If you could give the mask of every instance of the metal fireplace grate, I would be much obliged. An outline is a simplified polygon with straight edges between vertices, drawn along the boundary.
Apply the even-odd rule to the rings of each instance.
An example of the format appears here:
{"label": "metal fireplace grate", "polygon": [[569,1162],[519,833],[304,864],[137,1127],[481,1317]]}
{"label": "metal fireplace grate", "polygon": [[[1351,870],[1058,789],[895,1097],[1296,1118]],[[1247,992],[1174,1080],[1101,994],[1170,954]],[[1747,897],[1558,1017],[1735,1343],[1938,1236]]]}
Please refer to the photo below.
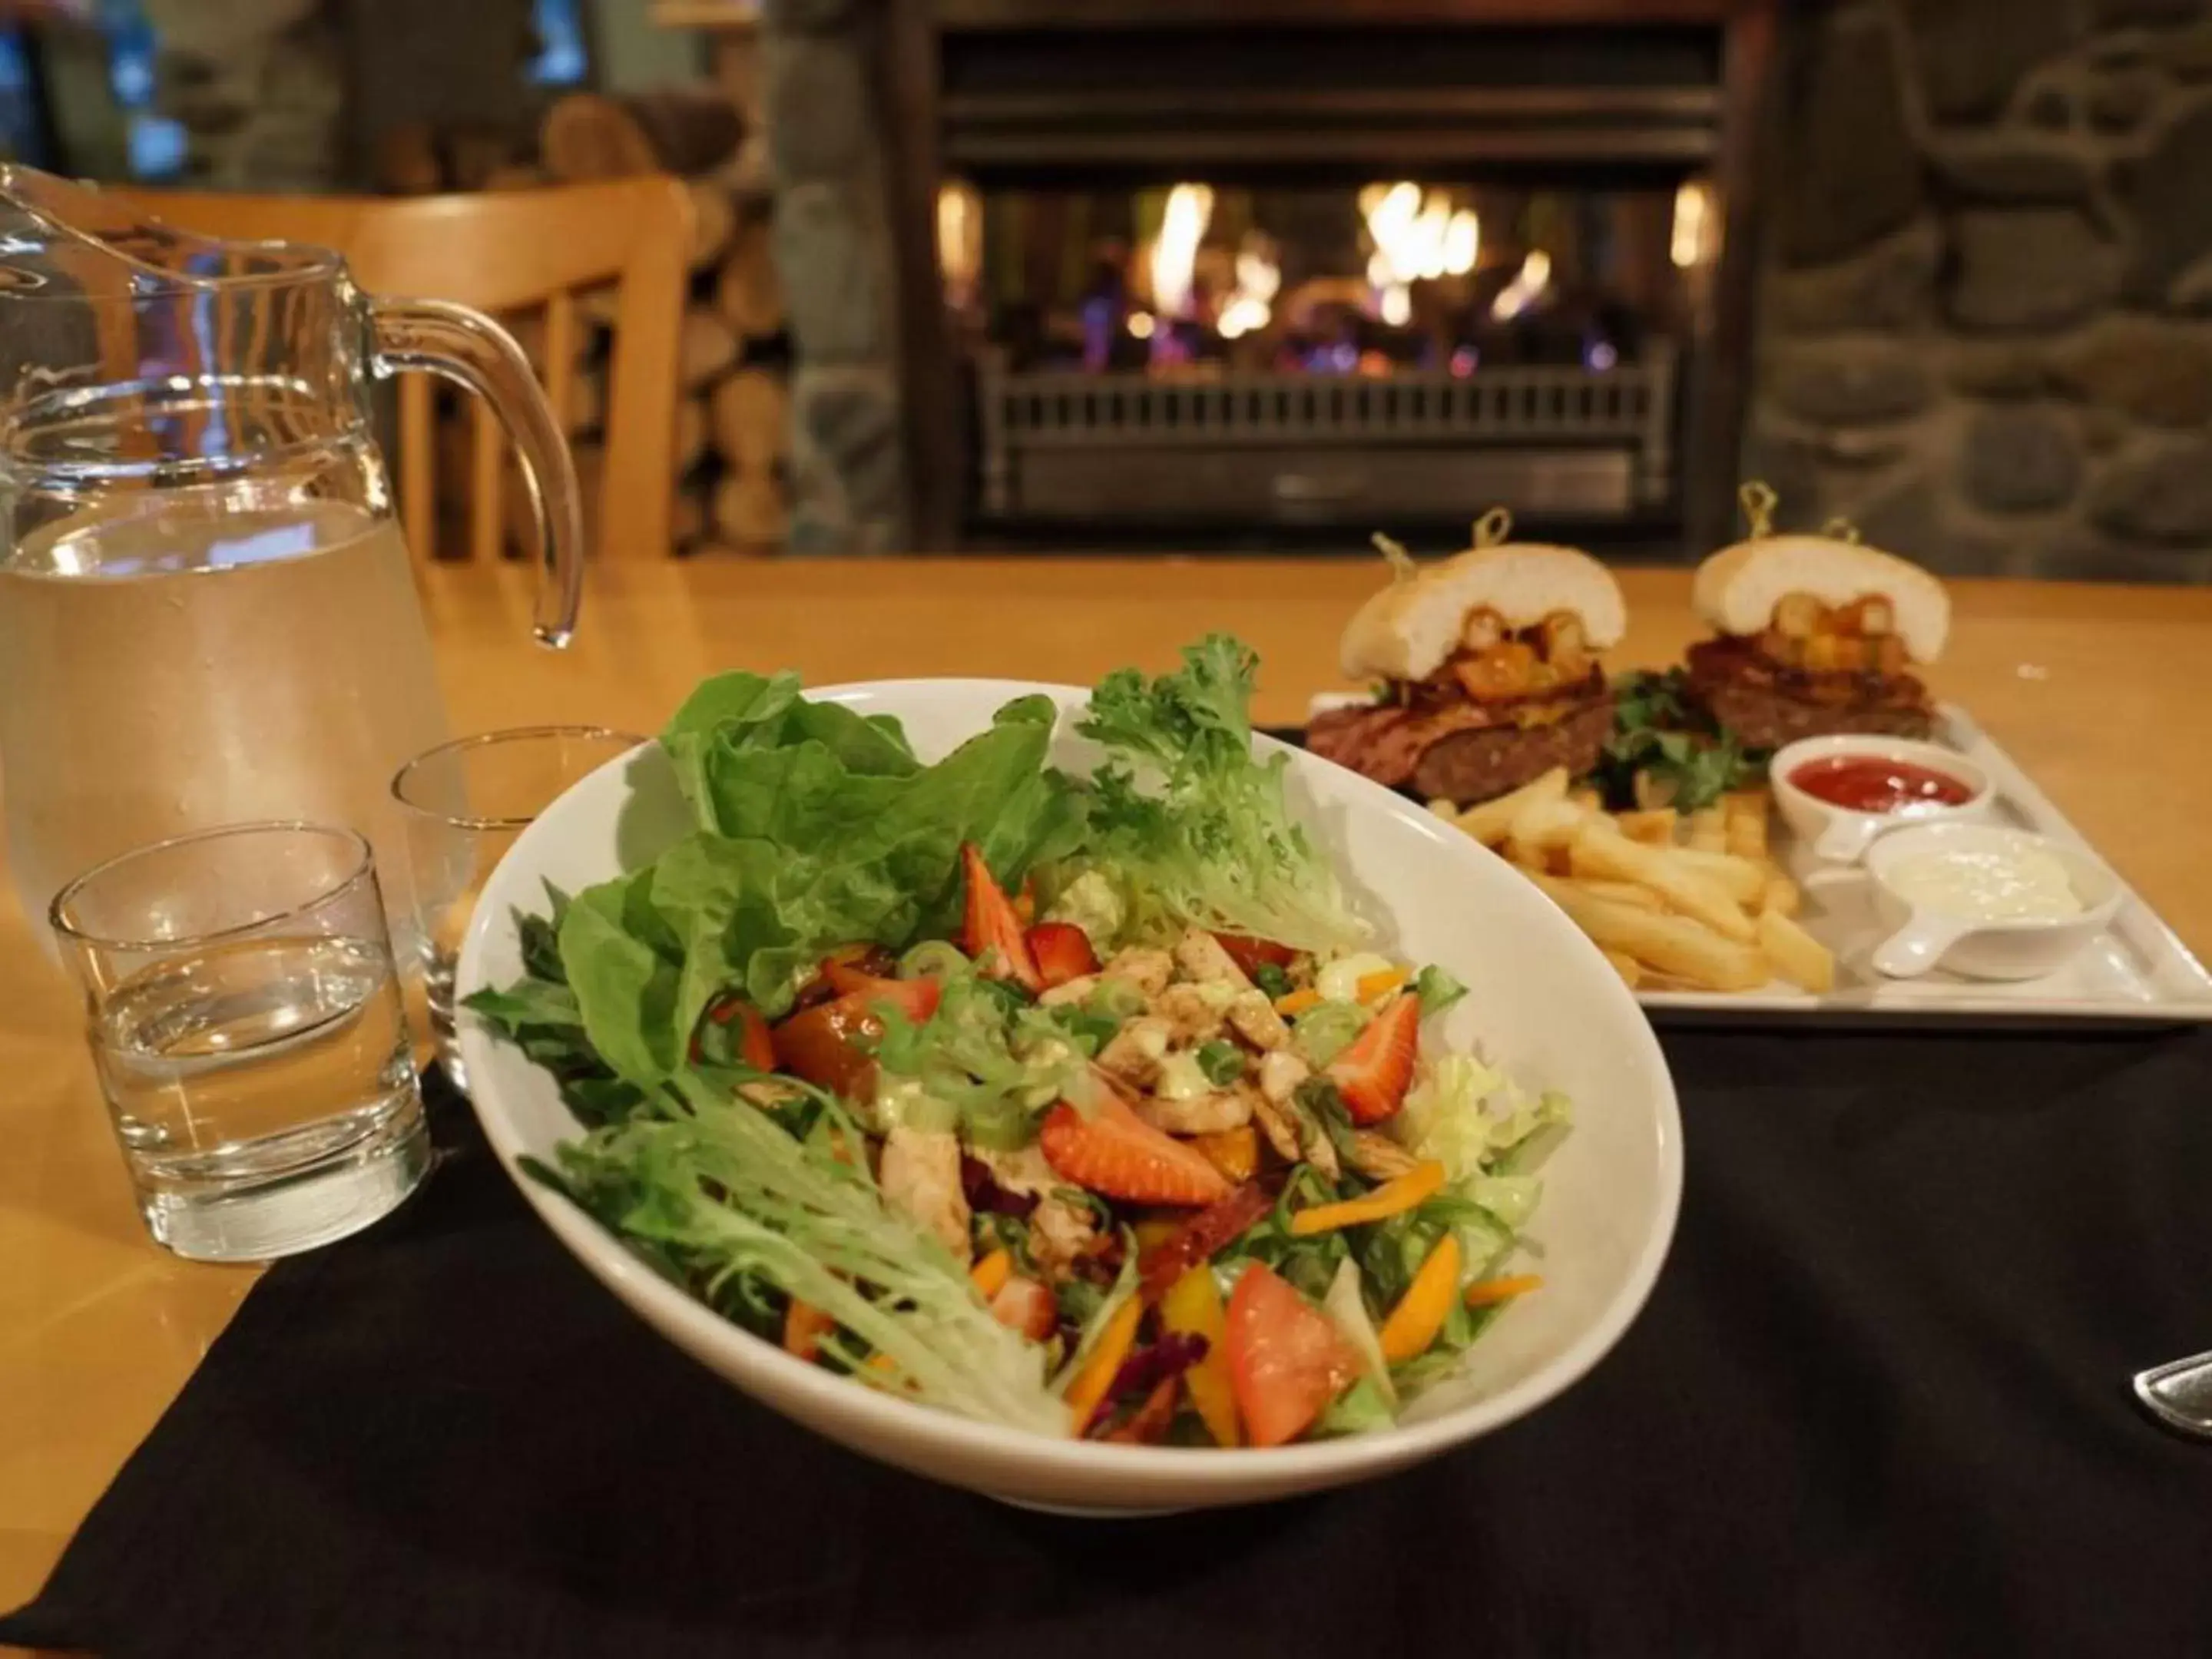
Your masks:
{"label": "metal fireplace grate", "polygon": [[983,510],[993,519],[1146,518],[1201,504],[1221,514],[1285,522],[1358,521],[1373,513],[1471,514],[1501,502],[1521,510],[1624,514],[1671,501],[1676,358],[1673,346],[1656,341],[1639,360],[1601,371],[1554,366],[1485,367],[1470,375],[1401,373],[1378,378],[1269,373],[1228,374],[1204,380],[1168,380],[1142,374],[1014,371],[987,355],[978,368]]}

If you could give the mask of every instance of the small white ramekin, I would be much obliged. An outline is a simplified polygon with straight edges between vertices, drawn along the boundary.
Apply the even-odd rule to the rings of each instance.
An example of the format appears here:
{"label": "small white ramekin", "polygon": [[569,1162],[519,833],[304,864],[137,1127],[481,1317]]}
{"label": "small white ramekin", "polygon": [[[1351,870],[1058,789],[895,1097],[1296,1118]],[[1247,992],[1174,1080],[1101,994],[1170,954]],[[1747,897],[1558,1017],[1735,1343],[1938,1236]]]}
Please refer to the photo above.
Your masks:
{"label": "small white ramekin", "polygon": [[[2124,897],[2124,888],[2115,873],[2083,848],[2033,831],[1986,823],[1950,821],[1896,829],[1878,837],[1864,855],[1877,913],[1887,933],[1869,958],[1876,971],[1888,977],[1916,977],[1938,967],[1977,979],[2015,980],[2037,978],[2059,969],[2106,928]],[[2045,852],[2061,862],[2084,908],[2072,916],[1978,921],[1910,902],[1889,885],[1893,872],[1905,860],[1928,853],[1961,850]]]}
{"label": "small white ramekin", "polygon": [[[1990,780],[1982,769],[1954,750],[1928,742],[1876,735],[1842,734],[1801,739],[1778,750],[1770,762],[1769,776],[1777,808],[1795,835],[1820,860],[1842,865],[1858,863],[1875,838],[1902,825],[1936,822],[1981,822],[1992,816],[1996,797]],[[1891,811],[1870,812],[1836,805],[1810,794],[1790,781],[1790,774],[1806,764],[1844,756],[1859,756],[1901,762],[1937,771],[1955,779],[1971,792],[1968,800],[1956,805],[1922,801]]]}

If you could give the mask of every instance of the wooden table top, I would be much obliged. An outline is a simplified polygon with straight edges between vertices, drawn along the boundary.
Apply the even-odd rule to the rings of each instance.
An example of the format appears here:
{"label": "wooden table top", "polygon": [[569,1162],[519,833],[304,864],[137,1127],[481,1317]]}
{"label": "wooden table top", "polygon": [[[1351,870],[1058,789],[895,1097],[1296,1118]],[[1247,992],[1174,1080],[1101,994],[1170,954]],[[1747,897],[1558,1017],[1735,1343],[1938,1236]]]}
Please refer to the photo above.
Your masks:
{"label": "wooden table top", "polygon": [[[525,573],[449,565],[424,574],[423,595],[456,732],[550,720],[594,720],[650,732],[702,674],[731,666],[798,667],[812,683],[902,675],[967,673],[1087,683],[1116,665],[1169,665],[1179,643],[1218,628],[1237,631],[1263,653],[1258,719],[1294,722],[1311,690],[1336,685],[1335,640],[1350,608],[1378,581],[1375,563],[1192,559],[1027,560],[608,565],[593,569],[578,643],[556,655],[529,643]],[[187,1264],[167,1257],[143,1235],[77,1030],[74,999],[4,898],[0,904],[0,1607],[33,1595],[72,1530],[185,1379],[252,1284],[252,1270]],[[1967,706],[2200,954],[2212,947],[2212,873],[2203,853],[2212,815],[2212,704],[2201,683],[2212,647],[2212,590],[1960,583],[1951,649],[1930,678],[1941,696]],[[1663,664],[1694,636],[1684,572],[1626,572],[1632,624],[1616,665]]]}

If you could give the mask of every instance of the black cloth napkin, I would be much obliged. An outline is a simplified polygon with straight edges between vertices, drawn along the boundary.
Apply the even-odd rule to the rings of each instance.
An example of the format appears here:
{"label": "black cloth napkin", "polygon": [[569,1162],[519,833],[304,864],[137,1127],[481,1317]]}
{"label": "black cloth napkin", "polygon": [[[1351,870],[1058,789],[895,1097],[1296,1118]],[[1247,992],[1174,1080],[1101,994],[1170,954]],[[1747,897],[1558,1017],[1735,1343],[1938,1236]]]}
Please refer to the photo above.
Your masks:
{"label": "black cloth napkin", "polygon": [[1613,1356],[1562,1399],[1502,1432],[1388,1481],[1261,1509],[1115,1523],[1054,1520],[866,1463],[760,1409],[647,1333],[579,1269],[526,1209],[457,1101],[437,1100],[434,1128],[451,1153],[420,1195],[372,1233],[272,1269],[80,1531],[38,1602],[0,1622],[0,1640],[140,1655],[913,1655],[1133,1659],[1172,1654],[1747,1655],[2183,1654],[2212,1652],[2212,1445],[2173,1438],[2138,1413],[2125,1385],[2133,1370],[2212,1343],[2212,1038],[1691,1032],[1666,1039],[1683,1099],[1689,1175],[1675,1248],[1649,1308]]}

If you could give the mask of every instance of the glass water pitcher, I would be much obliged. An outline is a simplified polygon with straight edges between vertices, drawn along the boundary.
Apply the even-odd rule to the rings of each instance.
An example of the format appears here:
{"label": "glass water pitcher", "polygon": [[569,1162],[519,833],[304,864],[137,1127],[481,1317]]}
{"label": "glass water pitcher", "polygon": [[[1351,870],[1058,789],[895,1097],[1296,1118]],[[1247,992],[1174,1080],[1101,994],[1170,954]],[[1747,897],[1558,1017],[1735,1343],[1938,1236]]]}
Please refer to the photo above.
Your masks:
{"label": "glass water pitcher", "polygon": [[397,875],[387,784],[400,763],[448,735],[435,673],[386,465],[371,434],[370,384],[402,368],[436,371],[489,399],[520,451],[543,560],[535,631],[547,645],[564,644],[575,620],[580,583],[580,516],[573,467],[556,421],[513,339],[483,315],[447,302],[363,295],[335,252],[301,245],[211,241],[147,220],[109,196],[21,167],[0,166],[0,775],[13,884],[42,942],[48,902],[71,876],[119,852],[194,829],[253,819],[306,818],[358,828]]}

